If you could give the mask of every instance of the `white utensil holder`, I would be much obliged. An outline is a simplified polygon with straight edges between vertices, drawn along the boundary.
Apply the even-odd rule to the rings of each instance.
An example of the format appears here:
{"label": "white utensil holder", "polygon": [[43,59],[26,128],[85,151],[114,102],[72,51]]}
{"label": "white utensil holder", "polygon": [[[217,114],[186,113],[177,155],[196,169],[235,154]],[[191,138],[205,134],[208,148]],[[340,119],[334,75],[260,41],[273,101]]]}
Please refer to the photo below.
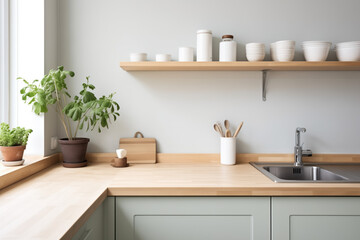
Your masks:
{"label": "white utensil holder", "polygon": [[230,137],[221,137],[221,143],[220,160],[221,164],[226,165],[232,165],[236,164],[236,138]]}

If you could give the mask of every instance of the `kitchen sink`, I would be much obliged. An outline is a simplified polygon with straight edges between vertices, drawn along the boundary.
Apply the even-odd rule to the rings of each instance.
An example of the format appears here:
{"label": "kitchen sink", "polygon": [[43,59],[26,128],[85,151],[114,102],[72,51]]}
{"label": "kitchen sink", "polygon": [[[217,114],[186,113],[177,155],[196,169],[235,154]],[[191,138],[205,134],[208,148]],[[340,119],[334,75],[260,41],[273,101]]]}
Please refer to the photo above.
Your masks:
{"label": "kitchen sink", "polygon": [[331,181],[344,180],[348,179],[329,171],[316,166],[304,166],[300,167],[294,166],[266,166],[268,167],[263,167],[266,171],[280,179],[289,180],[297,180],[302,181],[306,180],[311,181]]}
{"label": "kitchen sink", "polygon": [[360,165],[358,164],[306,164],[303,166],[295,166],[294,164],[268,163],[251,163],[253,166],[273,181],[276,182],[304,182],[335,183],[339,182],[343,183],[356,182],[360,182]]}

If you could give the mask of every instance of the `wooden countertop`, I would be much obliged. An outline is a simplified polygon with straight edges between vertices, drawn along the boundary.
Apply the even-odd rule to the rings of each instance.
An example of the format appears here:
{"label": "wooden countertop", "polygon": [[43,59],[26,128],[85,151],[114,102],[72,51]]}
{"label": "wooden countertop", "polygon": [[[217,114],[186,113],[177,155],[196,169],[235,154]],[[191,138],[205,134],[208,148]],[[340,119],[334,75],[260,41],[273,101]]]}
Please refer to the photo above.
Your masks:
{"label": "wooden countertop", "polygon": [[248,163],[240,164],[233,166],[224,166],[217,163],[166,163],[133,165],[127,168],[113,168],[107,163],[91,163],[88,167],[73,169],[63,168],[60,164],[55,165],[0,191],[0,223],[2,227],[0,231],[0,239],[68,239],[73,235],[107,196],[360,196],[360,183],[355,183],[340,184],[328,183],[274,183]]}

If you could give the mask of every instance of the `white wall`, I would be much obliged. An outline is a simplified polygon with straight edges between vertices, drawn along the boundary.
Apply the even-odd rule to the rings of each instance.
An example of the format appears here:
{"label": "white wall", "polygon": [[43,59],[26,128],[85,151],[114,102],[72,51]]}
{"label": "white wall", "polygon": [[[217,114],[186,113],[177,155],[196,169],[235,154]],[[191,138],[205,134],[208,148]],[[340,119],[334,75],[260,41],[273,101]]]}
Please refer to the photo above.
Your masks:
{"label": "white wall", "polygon": [[[148,137],[155,137],[158,141],[158,151],[169,153],[216,153],[219,148],[219,138],[212,128],[214,121],[229,119],[233,126],[241,121],[245,122],[243,129],[239,135],[238,152],[249,153],[288,153],[293,151],[295,127],[302,126],[308,129],[304,136],[305,147],[309,147],[316,153],[360,153],[360,93],[360,72],[269,72],[268,99],[265,103],[261,99],[261,72],[125,72],[119,66],[119,61],[127,61],[130,52],[148,52],[153,61],[155,53],[171,53],[176,59],[178,46],[196,46],[196,29],[212,29],[214,37],[214,60],[218,59],[218,43],[222,34],[233,34],[239,45],[238,58],[244,60],[244,44],[250,42],[263,42],[267,44],[277,40],[292,39],[297,41],[297,60],[303,60],[299,43],[305,40],[327,40],[334,43],[343,41],[360,39],[360,34],[358,30],[360,1],[314,0],[291,1],[287,0],[256,0],[252,1],[236,0],[213,1],[207,0],[159,0],[155,1],[139,0],[60,0],[59,12],[58,63],[76,72],[76,79],[70,79],[69,86],[74,94],[80,89],[80,82],[90,75],[99,95],[117,91],[116,99],[121,106],[121,119],[99,135],[95,132],[80,134],[91,138],[90,152],[109,152],[116,148],[120,137],[130,137],[138,130]],[[335,59],[333,52],[329,59]]]}
{"label": "white wall", "polygon": [[[48,74],[49,70],[57,67],[57,48],[58,44],[57,40],[58,36],[58,0],[44,0],[45,16],[45,26],[44,24],[45,32],[45,57],[44,74]],[[57,114],[54,108],[49,108],[49,113],[45,114],[44,125],[44,147],[45,155],[49,155],[57,152],[57,149],[52,150],[50,145],[51,137],[57,137],[58,133],[57,129],[58,119]]]}

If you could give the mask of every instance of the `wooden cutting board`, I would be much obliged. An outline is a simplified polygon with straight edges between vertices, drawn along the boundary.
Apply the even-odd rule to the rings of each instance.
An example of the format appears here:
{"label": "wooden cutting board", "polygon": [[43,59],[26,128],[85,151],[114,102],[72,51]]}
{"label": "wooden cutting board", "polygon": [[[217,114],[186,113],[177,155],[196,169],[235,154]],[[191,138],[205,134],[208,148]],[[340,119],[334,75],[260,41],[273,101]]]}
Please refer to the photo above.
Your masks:
{"label": "wooden cutting board", "polygon": [[127,159],[128,163],[156,163],[156,139],[154,138],[144,138],[143,134],[140,132],[136,132],[133,138],[122,138],[120,139],[119,148],[128,150],[127,151]]}

